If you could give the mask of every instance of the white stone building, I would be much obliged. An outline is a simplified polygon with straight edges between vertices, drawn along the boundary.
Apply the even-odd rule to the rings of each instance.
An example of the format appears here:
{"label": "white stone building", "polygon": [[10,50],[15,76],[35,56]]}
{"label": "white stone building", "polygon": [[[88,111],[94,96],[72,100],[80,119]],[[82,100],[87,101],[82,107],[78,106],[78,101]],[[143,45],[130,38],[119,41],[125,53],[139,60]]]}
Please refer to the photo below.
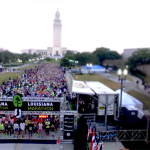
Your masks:
{"label": "white stone building", "polygon": [[[65,54],[67,52],[67,48],[65,47],[61,47],[62,29],[62,21],[60,19],[60,14],[57,9],[57,12],[56,12],[54,21],[53,26],[53,47],[47,47],[47,51],[45,48],[45,50],[43,49],[30,49],[24,50],[26,49],[21,50],[21,53],[27,53],[31,54],[35,53],[40,54],[44,57],[48,57],[53,58],[57,57],[58,58],[62,58]],[[74,51],[74,53],[77,53],[77,51]]]}

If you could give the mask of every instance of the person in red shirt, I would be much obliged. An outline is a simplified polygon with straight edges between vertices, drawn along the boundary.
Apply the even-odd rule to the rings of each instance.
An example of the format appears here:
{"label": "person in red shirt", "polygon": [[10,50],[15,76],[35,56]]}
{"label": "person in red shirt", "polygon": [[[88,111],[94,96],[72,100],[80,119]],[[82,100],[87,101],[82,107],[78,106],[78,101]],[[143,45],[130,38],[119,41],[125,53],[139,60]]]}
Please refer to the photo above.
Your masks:
{"label": "person in red shirt", "polygon": [[17,120],[15,116],[14,118],[14,122],[18,121]]}

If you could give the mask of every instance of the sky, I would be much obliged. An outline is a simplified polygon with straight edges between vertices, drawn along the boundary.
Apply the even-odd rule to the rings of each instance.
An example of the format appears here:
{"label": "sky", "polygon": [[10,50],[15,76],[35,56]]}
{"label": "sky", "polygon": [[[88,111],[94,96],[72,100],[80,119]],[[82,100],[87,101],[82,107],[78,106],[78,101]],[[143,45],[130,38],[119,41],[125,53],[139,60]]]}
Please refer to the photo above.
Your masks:
{"label": "sky", "polygon": [[105,47],[116,51],[121,54],[124,49],[131,48],[141,48],[150,47],[150,10],[149,8],[150,4],[150,0],[0,0],[0,48],[8,49],[10,51],[20,53],[22,49],[47,49],[47,47],[53,47],[53,21],[55,17],[55,14],[58,8],[62,22],[62,47],[67,47],[68,50],[76,50],[80,52],[86,51],[90,52],[94,51],[98,47]]}

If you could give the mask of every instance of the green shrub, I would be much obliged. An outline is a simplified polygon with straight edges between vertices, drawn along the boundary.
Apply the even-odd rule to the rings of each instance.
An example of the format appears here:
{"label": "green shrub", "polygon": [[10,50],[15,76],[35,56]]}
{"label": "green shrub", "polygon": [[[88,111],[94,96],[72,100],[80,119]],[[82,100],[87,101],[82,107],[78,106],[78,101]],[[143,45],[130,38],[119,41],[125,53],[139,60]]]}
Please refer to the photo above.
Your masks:
{"label": "green shrub", "polygon": [[138,70],[132,70],[131,73],[132,74],[141,79],[142,80],[142,84],[145,84],[146,80],[145,82],[145,74],[142,72]]}

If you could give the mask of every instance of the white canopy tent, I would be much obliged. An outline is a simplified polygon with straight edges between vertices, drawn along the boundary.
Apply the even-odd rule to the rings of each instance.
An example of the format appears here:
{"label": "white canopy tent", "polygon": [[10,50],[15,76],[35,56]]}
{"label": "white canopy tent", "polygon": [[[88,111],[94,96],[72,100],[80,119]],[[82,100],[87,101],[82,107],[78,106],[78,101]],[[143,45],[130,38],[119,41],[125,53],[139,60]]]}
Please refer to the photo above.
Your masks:
{"label": "white canopy tent", "polygon": [[[119,111],[118,98],[118,93],[117,93],[108,87],[103,84],[99,82],[95,82],[93,81],[91,82],[86,82],[86,83],[89,87],[90,88],[98,95],[98,102],[97,115],[102,116],[106,115],[105,116],[105,126],[107,123],[107,117],[108,115],[114,117],[114,120],[117,116],[118,118],[119,113],[117,114],[115,113]],[[118,102],[115,102],[116,101]]]}
{"label": "white canopy tent", "polygon": [[[138,100],[130,95],[122,91],[122,107],[125,107],[129,110],[138,110],[138,118],[140,118],[140,119],[144,116],[143,109],[143,103]],[[119,94],[120,94],[120,90],[115,91]],[[120,102],[120,95],[119,97],[119,104]]]}
{"label": "white canopy tent", "polygon": [[100,94],[115,94],[116,96],[117,93],[105,85],[101,83],[96,81],[97,82],[91,81],[93,82],[86,82],[86,83],[95,93],[99,95]]}
{"label": "white canopy tent", "polygon": [[[126,107],[127,105],[131,105],[135,107],[136,108],[141,109],[139,110],[143,110],[143,103],[138,100],[130,95],[122,91],[122,107]],[[120,93],[120,89],[116,91],[119,95]],[[120,95],[119,97],[119,105],[120,103]]]}
{"label": "white canopy tent", "polygon": [[72,93],[81,94],[94,95],[96,94],[82,81],[73,80],[72,91]]}

